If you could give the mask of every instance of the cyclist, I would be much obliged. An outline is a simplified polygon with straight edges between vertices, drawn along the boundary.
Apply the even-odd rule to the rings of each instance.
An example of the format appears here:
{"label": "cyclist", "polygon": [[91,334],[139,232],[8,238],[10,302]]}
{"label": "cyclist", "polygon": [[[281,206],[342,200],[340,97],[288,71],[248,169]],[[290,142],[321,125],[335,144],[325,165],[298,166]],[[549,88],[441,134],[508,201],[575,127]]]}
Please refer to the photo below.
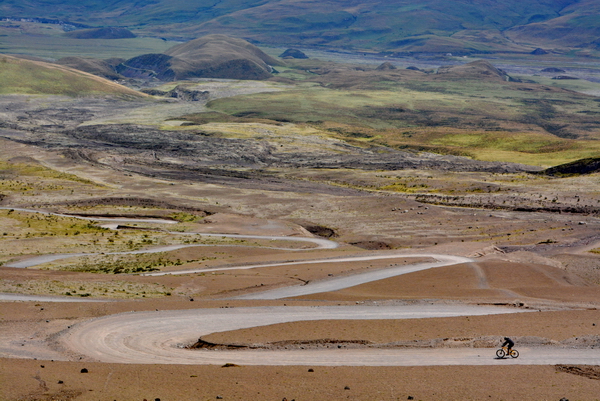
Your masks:
{"label": "cyclist", "polygon": [[514,345],[514,341],[507,337],[504,337],[504,342],[502,345],[502,347],[507,347],[507,355],[510,355],[512,348]]}

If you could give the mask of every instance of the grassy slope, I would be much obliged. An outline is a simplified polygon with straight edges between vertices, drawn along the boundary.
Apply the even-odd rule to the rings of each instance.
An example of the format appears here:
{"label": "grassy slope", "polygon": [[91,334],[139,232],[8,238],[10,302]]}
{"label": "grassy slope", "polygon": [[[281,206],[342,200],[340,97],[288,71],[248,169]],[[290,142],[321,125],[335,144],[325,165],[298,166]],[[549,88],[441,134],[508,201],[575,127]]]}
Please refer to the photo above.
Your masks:
{"label": "grassy slope", "polygon": [[404,38],[417,35],[434,35],[447,36],[465,29],[480,30],[499,30],[526,23],[534,14],[557,17],[561,4],[542,2],[528,2],[526,7],[520,2],[474,2],[460,1],[448,3],[431,0],[417,3],[406,1],[387,2],[379,1],[366,3],[329,1],[316,3],[307,0],[294,2],[289,1],[271,2],[261,6],[224,16],[192,29],[197,32],[226,30],[254,36],[260,40],[283,43],[294,43],[301,39],[305,43],[341,46],[370,47],[393,50],[406,44],[401,42]]}
{"label": "grassy slope", "polygon": [[5,0],[0,6],[0,16],[15,16],[33,18],[42,17],[86,24],[94,26],[113,25],[169,24],[194,21],[199,22],[210,19],[242,9],[251,7],[264,2],[259,0],[226,0],[218,2],[192,2],[185,0],[134,1],[130,0],[117,0],[110,2],[100,2],[93,0],[83,0],[79,1],[71,0],[46,0],[42,1],[32,0]]}
{"label": "grassy slope", "polygon": [[101,94],[106,95],[116,95],[142,97],[145,95],[112,82],[89,74],[58,65],[35,61],[25,60],[7,56],[0,56],[0,94],[34,94],[80,96]]}

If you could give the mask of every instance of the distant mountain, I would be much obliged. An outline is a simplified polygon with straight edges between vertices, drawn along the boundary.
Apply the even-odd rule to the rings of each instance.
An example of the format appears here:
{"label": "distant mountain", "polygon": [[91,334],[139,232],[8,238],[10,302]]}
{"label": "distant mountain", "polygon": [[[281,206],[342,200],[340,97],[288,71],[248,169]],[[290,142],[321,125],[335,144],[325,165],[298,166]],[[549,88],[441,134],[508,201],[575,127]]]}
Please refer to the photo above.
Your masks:
{"label": "distant mountain", "polygon": [[560,51],[576,48],[600,50],[600,2],[596,0],[418,0],[260,0],[184,1],[162,0],[114,0],[110,2],[99,2],[95,0],[3,0],[0,4],[0,17],[33,17],[67,21],[97,27],[124,27],[139,35],[150,35],[168,38],[192,38],[217,33],[240,37],[257,43],[304,47],[315,46],[334,48],[374,50],[395,53],[431,52],[478,53],[505,51],[529,53],[538,48]]}

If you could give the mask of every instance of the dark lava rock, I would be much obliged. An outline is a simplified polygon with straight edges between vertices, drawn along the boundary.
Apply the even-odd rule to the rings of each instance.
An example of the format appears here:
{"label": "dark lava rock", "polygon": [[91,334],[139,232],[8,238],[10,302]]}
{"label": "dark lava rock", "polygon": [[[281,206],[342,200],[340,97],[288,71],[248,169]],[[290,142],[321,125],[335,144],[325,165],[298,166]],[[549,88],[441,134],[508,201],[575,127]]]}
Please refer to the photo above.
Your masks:
{"label": "dark lava rock", "polygon": [[546,73],[565,73],[566,71],[562,69],[553,67],[549,67],[551,68],[546,68],[542,70],[541,71],[541,72]]}
{"label": "dark lava rock", "polygon": [[332,229],[324,226],[316,225],[308,225],[303,227],[311,233],[318,236],[326,238],[330,238],[337,237],[337,233]]}
{"label": "dark lava rock", "polygon": [[600,158],[585,158],[587,159],[582,159],[549,168],[542,171],[539,173],[541,174],[553,176],[567,176],[587,174],[591,174],[600,171]]}
{"label": "dark lava rock", "polygon": [[546,50],[539,48],[536,49],[529,54],[536,55],[542,55],[549,54]]}
{"label": "dark lava rock", "polygon": [[295,49],[288,49],[282,53],[279,57],[281,58],[296,59],[307,59],[309,58],[306,54],[299,50]]}

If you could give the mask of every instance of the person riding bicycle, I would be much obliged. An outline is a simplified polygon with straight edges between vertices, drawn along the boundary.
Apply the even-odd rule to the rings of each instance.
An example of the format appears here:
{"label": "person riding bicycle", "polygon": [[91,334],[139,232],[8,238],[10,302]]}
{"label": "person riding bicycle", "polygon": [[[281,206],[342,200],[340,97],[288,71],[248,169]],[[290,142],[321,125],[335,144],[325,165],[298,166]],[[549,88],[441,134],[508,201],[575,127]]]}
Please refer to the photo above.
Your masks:
{"label": "person riding bicycle", "polygon": [[514,346],[514,341],[507,337],[504,337],[504,342],[502,345],[502,347],[507,347],[507,354],[510,355],[512,347]]}

